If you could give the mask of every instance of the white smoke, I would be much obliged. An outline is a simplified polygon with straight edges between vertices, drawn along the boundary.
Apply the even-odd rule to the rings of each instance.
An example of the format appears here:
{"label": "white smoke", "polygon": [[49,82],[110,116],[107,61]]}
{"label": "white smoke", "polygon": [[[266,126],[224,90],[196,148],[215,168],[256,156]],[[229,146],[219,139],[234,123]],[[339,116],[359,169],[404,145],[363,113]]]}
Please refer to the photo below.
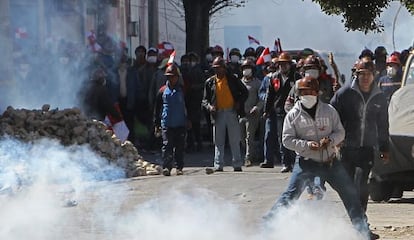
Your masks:
{"label": "white smoke", "polygon": [[[292,240],[305,238],[310,240],[347,239],[359,239],[343,209],[333,206],[327,202],[300,201],[288,210],[281,210],[274,220],[265,224],[262,219],[249,216],[237,200],[223,198],[214,191],[199,187],[184,177],[179,180],[173,179],[158,189],[148,190],[157,180],[145,179],[134,186],[134,181],[122,180],[123,172],[95,154],[86,146],[64,147],[55,141],[43,140],[29,145],[12,139],[4,139],[0,143],[0,239],[17,240],[23,239],[42,240],[67,239],[129,239],[152,240],[169,239],[173,240],[214,239],[245,240],[260,239],[287,239]],[[143,192],[150,192],[148,197]]]}

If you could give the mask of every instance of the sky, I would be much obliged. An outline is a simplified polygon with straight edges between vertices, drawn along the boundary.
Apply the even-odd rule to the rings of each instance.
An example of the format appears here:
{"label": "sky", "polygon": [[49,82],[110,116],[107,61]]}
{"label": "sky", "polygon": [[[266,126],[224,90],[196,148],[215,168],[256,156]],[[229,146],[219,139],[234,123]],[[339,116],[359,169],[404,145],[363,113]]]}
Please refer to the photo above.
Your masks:
{"label": "sky", "polygon": [[[249,46],[246,35],[251,35],[258,39],[261,44],[272,49],[275,38],[280,37],[283,49],[301,49],[308,47],[327,52],[331,51],[335,54],[349,54],[351,59],[343,59],[342,68],[352,67],[347,65],[353,64],[361,51],[366,47],[373,50],[380,45],[384,45],[389,53],[393,52],[393,21],[399,6],[399,2],[393,2],[390,7],[383,12],[380,18],[385,26],[385,31],[379,35],[371,33],[366,35],[361,32],[352,31],[346,32],[340,16],[329,16],[322,12],[319,5],[308,0],[248,0],[245,7],[232,9],[213,18],[210,33],[210,45],[220,44],[225,47],[239,47],[242,51]],[[395,50],[400,51],[409,47],[413,44],[414,36],[414,17],[403,7],[397,17],[394,36],[395,42]],[[243,30],[239,34],[244,38],[229,41],[225,41],[225,28],[236,26]],[[254,43],[251,47],[258,47]]]}

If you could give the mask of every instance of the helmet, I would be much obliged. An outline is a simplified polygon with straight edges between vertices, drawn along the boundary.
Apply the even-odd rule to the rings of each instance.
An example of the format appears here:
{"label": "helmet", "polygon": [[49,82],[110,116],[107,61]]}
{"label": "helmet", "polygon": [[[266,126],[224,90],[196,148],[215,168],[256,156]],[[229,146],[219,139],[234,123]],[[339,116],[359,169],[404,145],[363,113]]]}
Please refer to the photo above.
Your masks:
{"label": "helmet", "polygon": [[401,65],[400,58],[399,60],[398,56],[394,55],[391,55],[391,56],[387,58],[386,63],[387,65],[393,63],[399,65]]}
{"label": "helmet", "polygon": [[177,76],[179,75],[177,66],[174,64],[170,65],[166,68],[164,75],[169,76]]}
{"label": "helmet", "polygon": [[364,51],[363,49],[359,57],[359,59],[360,59],[367,56],[368,57],[370,57],[373,61],[375,58],[373,52],[369,49],[365,48]]}
{"label": "helmet", "polygon": [[249,67],[254,68],[255,66],[255,64],[249,59],[245,59],[247,60],[244,60],[241,66],[241,68]]}
{"label": "helmet", "polygon": [[223,67],[227,66],[225,64],[225,60],[221,57],[217,57],[213,60],[212,65],[213,68]]}
{"label": "helmet", "polygon": [[278,59],[278,62],[291,62],[292,60],[292,59],[289,53],[287,52],[283,52],[279,55]]}
{"label": "helmet", "polygon": [[219,53],[224,54],[223,48],[221,46],[217,45],[213,47],[212,52],[213,53]]}
{"label": "helmet", "polygon": [[360,61],[356,64],[355,68],[356,66],[356,71],[357,73],[362,72],[374,72],[375,66],[373,62],[371,61]]}
{"label": "helmet", "polygon": [[308,76],[307,76],[297,81],[297,89],[300,90],[312,90],[319,91],[319,81],[315,78]]}
{"label": "helmet", "polygon": [[229,56],[233,55],[237,55],[237,56],[241,57],[241,54],[239,49],[237,48],[232,48],[229,53]]}
{"label": "helmet", "polygon": [[249,47],[245,49],[244,56],[246,59],[248,56],[252,56],[255,57],[256,55],[255,49],[251,47]]}
{"label": "helmet", "polygon": [[321,64],[319,58],[317,58],[317,57],[313,55],[310,55],[304,60],[303,65],[304,68],[308,68],[317,67],[319,69],[321,68]]}
{"label": "helmet", "polygon": [[375,49],[374,54],[375,52],[375,56],[382,56],[380,55],[384,56],[387,55],[387,52],[384,46],[379,46]]}

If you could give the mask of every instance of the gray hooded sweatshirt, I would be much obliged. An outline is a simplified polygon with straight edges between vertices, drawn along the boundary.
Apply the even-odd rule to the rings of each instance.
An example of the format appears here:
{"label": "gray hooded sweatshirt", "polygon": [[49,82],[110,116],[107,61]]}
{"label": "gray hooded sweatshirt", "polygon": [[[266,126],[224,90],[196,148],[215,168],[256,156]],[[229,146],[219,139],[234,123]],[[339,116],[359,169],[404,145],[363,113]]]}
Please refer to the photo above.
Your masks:
{"label": "gray hooded sweatshirt", "polygon": [[[335,146],[342,142],[345,136],[345,131],[341,123],[339,115],[335,109],[329,104],[318,101],[314,120],[303,108],[299,101],[297,101],[291,111],[289,111],[284,120],[284,125],[282,135],[282,142],[285,147],[296,152],[300,156],[318,162],[329,162],[335,154]],[[309,146],[311,141],[319,142],[323,137],[328,137],[331,141],[326,149],[320,150],[311,150]]]}

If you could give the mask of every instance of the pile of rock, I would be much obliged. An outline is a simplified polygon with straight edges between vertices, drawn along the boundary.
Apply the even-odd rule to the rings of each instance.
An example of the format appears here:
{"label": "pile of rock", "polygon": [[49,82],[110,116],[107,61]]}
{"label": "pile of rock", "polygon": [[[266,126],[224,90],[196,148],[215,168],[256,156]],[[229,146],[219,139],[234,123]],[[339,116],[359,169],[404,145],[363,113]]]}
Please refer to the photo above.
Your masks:
{"label": "pile of rock", "polygon": [[8,135],[18,139],[24,142],[32,142],[41,138],[58,139],[64,146],[89,144],[91,148],[103,157],[122,168],[125,169],[127,177],[131,177],[160,174],[161,170],[160,166],[144,161],[133,144],[128,141],[123,143],[113,135],[112,131],[107,130],[105,124],[101,122],[87,119],[79,109],[75,108],[59,110],[55,108],[51,110],[49,105],[44,105],[41,110],[16,109],[9,107],[0,117],[0,136]]}

